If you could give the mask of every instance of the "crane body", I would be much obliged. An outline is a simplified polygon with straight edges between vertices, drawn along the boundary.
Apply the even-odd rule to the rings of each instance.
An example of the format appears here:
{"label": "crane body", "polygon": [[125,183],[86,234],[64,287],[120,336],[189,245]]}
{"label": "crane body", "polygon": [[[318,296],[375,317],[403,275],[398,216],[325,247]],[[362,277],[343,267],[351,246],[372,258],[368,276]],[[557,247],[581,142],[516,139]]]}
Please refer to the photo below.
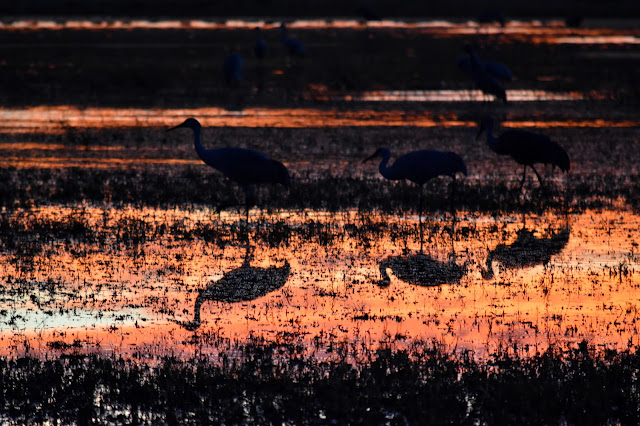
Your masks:
{"label": "crane body", "polygon": [[247,204],[247,218],[249,203],[249,186],[257,184],[280,184],[288,189],[290,185],[290,176],[286,167],[281,162],[271,159],[263,153],[246,148],[228,147],[213,149],[205,149],[201,142],[201,125],[195,118],[189,118],[182,123],[168,130],[169,131],[181,128],[189,128],[193,131],[195,151],[203,162],[222,173],[225,177],[241,185],[245,193]]}
{"label": "crane body", "polygon": [[410,152],[397,158],[392,165],[388,166],[391,155],[389,148],[383,147],[378,149],[375,153],[363,161],[363,163],[380,156],[379,173],[388,180],[408,180],[418,185],[419,191],[419,215],[420,249],[421,254],[423,249],[422,210],[423,185],[432,179],[441,176],[450,176],[453,180],[451,186],[451,208],[453,217],[455,222],[454,198],[456,174],[460,172],[467,176],[467,168],[463,159],[457,153],[434,150],[422,150]]}
{"label": "crane body", "polygon": [[487,134],[487,144],[491,150],[500,155],[507,155],[514,159],[517,163],[524,166],[521,188],[524,182],[527,167],[531,167],[542,185],[542,180],[535,168],[535,164],[550,164],[557,167],[566,172],[570,170],[570,160],[568,155],[564,149],[557,143],[553,141],[546,135],[540,133],[519,129],[514,129],[508,130],[496,137],[493,133],[494,121],[490,118],[485,118],[482,122],[476,137],[477,140],[485,130]]}

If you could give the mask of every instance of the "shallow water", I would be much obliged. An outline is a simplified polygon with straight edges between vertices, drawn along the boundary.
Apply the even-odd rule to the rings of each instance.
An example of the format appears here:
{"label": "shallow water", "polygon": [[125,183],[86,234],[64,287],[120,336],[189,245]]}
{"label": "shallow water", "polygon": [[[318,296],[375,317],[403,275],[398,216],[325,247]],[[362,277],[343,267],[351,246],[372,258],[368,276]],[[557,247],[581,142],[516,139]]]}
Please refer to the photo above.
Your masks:
{"label": "shallow water", "polygon": [[[224,43],[206,33],[245,35],[256,25],[274,31],[280,23],[258,21],[60,21],[17,21],[0,24],[8,54],[7,75],[31,89],[26,96],[54,100],[31,106],[21,90],[0,107],[0,169],[25,198],[12,195],[0,214],[0,355],[54,355],[71,352],[103,352],[147,359],[173,354],[185,357],[228,351],[250,338],[303,342],[308,352],[328,357],[338,346],[355,348],[402,347],[417,339],[435,340],[450,350],[472,350],[479,358],[505,347],[526,356],[551,346],[570,347],[585,340],[599,348],[623,348],[640,344],[636,322],[640,291],[638,233],[640,218],[634,199],[639,122],[634,107],[634,88],[617,86],[633,79],[638,27],[595,21],[575,30],[557,22],[509,22],[504,28],[465,22],[424,22],[294,21],[289,27],[314,36],[316,52],[330,56],[346,34],[362,46],[349,51],[366,64],[378,43],[413,41],[397,59],[396,44],[388,44],[387,60],[419,78],[398,88],[372,81],[362,90],[339,90],[334,80],[359,76],[360,69],[343,58],[331,73],[310,61],[297,68],[276,55],[270,60],[265,97],[246,84],[241,104],[218,99],[224,89],[210,79],[217,62],[200,54],[214,45],[222,55]],[[453,242],[450,216],[435,206],[426,216],[422,254],[413,193],[400,186],[378,186],[383,202],[332,207],[333,212],[305,209],[252,209],[248,233],[241,214],[226,207],[219,213],[171,193],[171,185],[185,189],[203,179],[219,197],[218,176],[209,179],[186,132],[164,132],[192,115],[202,121],[205,146],[221,143],[261,149],[284,162],[305,191],[319,178],[355,193],[379,178],[376,165],[360,163],[380,145],[387,145],[398,155],[421,147],[459,151],[469,166],[467,195],[493,197],[500,186],[507,192],[520,180],[521,169],[475,140],[478,119],[486,114],[498,118],[501,128],[539,129],[563,145],[573,158],[569,176],[542,172],[554,188],[550,198],[568,197],[562,212],[526,207],[524,216],[502,212],[458,211]],[[510,55],[523,61],[507,93],[510,103],[489,102],[460,74],[439,75],[430,68],[454,70],[459,47],[478,36],[487,53],[507,62]],[[127,199],[128,204],[110,204],[109,191],[119,188],[125,172],[142,175],[134,195],[165,191],[170,207],[148,207],[145,197]],[[167,76],[205,74],[190,87],[160,78],[137,92],[155,52],[161,53]],[[86,194],[46,185],[76,174],[95,179],[82,189],[105,195],[105,203],[84,201]],[[170,52],[185,63],[166,61],[164,49],[179,49],[185,41],[162,35],[164,30],[196,31],[196,42],[186,56]],[[417,34],[431,41],[455,39],[434,53],[438,65],[410,62],[415,58],[429,58],[430,51],[416,52]],[[522,206],[545,206],[544,194],[532,180],[523,193],[500,195],[524,200]],[[581,86],[575,61],[582,71],[604,70],[594,82]],[[538,74],[524,59],[533,61],[550,53],[556,56]],[[96,45],[113,61],[104,72],[102,56],[84,61]],[[216,101],[191,101],[204,85]],[[38,36],[60,30],[64,34],[51,44]],[[297,85],[295,71],[309,71],[309,82]],[[599,197],[601,210],[590,210],[582,201]],[[384,197],[401,199],[403,208],[384,206]],[[143,51],[138,65],[121,52]],[[29,52],[34,48],[47,54],[34,63]],[[124,33],[139,30],[128,44]],[[136,71],[139,82],[127,87]],[[68,100],[69,88],[80,92]],[[151,98],[153,107],[139,106]]]}
{"label": "shallow water", "polygon": [[[254,209],[251,214],[250,248],[227,235],[224,245],[204,241],[200,235],[210,226],[227,231],[243,224],[238,216],[197,209],[122,209],[70,206],[4,213],[4,220],[31,223],[82,223],[90,236],[48,239],[29,254],[4,251],[0,269],[3,297],[0,306],[2,355],[44,354],[67,343],[67,350],[113,352],[127,356],[189,355],[218,352],[252,336],[276,340],[295,335],[307,343],[309,351],[323,356],[339,342],[376,348],[381,342],[401,347],[414,339],[436,340],[452,350],[473,350],[480,358],[501,346],[515,348],[521,354],[532,354],[553,345],[564,347],[586,340],[595,346],[621,349],[638,344],[637,311],[640,301],[640,262],[636,229],[640,229],[640,215],[623,211],[592,211],[567,216],[555,214],[498,217],[459,212],[454,243],[450,237],[450,216],[426,217],[425,252],[420,256],[417,218],[350,212],[334,214],[283,211],[272,215]],[[284,232],[289,236],[274,246],[272,235]],[[383,270],[390,276],[387,283],[382,281]],[[200,304],[200,321],[196,316],[196,304]]]}

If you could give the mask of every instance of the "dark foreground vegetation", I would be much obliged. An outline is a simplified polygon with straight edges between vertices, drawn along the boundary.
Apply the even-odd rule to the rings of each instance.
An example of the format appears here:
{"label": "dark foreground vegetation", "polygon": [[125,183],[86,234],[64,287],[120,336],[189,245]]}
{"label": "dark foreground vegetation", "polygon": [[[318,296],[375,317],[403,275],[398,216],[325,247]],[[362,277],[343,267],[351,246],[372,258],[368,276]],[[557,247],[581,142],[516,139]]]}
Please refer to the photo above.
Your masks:
{"label": "dark foreground vegetation", "polygon": [[488,363],[479,363],[466,354],[452,356],[430,345],[418,345],[407,351],[379,350],[363,363],[348,362],[346,355],[327,361],[302,355],[297,346],[256,343],[240,348],[240,359],[223,357],[215,364],[203,359],[184,362],[168,357],[156,368],[133,361],[92,356],[71,355],[48,361],[26,358],[0,361],[0,407],[3,422],[40,423],[51,421],[70,423],[114,422],[132,424],[329,424],[337,422],[341,424],[637,424],[640,420],[640,395],[637,391],[640,352],[594,352],[586,343],[567,351],[551,350],[526,360],[506,353],[494,356]]}

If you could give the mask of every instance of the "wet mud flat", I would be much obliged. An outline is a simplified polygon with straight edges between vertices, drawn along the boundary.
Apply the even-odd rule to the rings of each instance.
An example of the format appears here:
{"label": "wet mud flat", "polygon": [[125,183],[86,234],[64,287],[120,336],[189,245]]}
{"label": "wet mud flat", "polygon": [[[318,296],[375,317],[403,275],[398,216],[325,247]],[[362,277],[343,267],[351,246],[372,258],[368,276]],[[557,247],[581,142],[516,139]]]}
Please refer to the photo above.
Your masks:
{"label": "wet mud flat", "polygon": [[[637,32],[612,28],[589,34],[588,30],[501,34],[466,29],[300,29],[315,54],[295,64],[279,53],[264,63],[264,87],[258,91],[258,65],[247,51],[253,36],[252,29],[203,31],[187,27],[171,31],[121,30],[3,31],[3,104],[0,131],[0,322],[2,401],[6,421],[140,422],[325,423],[334,420],[356,423],[475,422],[638,422],[636,383],[638,356],[637,308],[640,303],[638,148],[636,47],[630,43],[593,43],[598,36],[637,38]],[[292,174],[291,190],[266,186],[256,191],[248,225],[244,220],[242,190],[199,162],[189,133],[166,133],[166,129],[195,114],[202,121],[204,146],[243,146],[261,150],[284,162]],[[418,149],[456,150],[466,160],[470,175],[456,181],[456,221],[452,222],[449,179],[436,179],[425,186],[424,241],[420,241],[416,186],[382,180],[374,164],[361,161],[385,144],[395,155]],[[476,134],[479,119],[493,115],[505,128],[541,130],[565,147],[573,163],[568,174],[541,167],[544,187],[529,173],[523,192],[518,189],[522,169],[509,159],[496,156]],[[477,98],[454,64],[462,45],[472,41],[499,59],[519,65],[511,89],[529,91],[538,99],[501,104]],[[230,93],[216,77],[230,40],[244,47],[247,57],[246,80],[238,91]],[[456,90],[454,99],[419,101],[420,91]],[[592,43],[557,43],[557,36],[589,39]],[[580,96],[560,101],[549,95],[575,92]],[[270,41],[277,40],[276,27],[266,30]]]}

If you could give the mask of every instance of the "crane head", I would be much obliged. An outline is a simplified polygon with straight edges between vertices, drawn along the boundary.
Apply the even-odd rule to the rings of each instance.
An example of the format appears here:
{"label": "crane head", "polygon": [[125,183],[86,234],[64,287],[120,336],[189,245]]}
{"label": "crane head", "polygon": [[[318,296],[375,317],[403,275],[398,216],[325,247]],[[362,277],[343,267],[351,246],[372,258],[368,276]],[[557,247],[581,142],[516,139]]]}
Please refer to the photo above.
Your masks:
{"label": "crane head", "polygon": [[452,166],[453,174],[459,172],[466,176],[468,175],[467,170],[466,164],[462,158],[458,154],[451,152],[448,153],[449,158],[449,162]]}
{"label": "crane head", "polygon": [[182,123],[178,125],[167,130],[167,131],[171,131],[180,128],[189,128],[195,131],[201,128],[201,124],[194,118],[188,118]]}
{"label": "crane head", "polygon": [[288,191],[290,188],[290,176],[287,168],[281,163],[275,160],[272,160],[275,166],[276,174],[276,182],[284,186]]}
{"label": "crane head", "polygon": [[362,162],[363,164],[375,158],[380,157],[384,158],[386,157],[390,157],[390,151],[388,148],[382,147],[383,148],[378,148],[372,155],[368,157]]}

